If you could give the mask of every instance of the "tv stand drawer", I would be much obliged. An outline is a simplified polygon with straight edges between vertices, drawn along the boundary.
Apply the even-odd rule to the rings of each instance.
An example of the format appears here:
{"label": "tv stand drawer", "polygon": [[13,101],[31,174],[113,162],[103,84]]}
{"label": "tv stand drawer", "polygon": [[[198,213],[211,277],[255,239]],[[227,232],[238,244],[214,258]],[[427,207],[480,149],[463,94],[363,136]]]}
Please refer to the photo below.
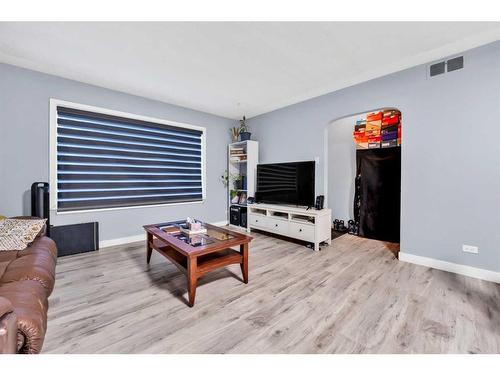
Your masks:
{"label": "tv stand drawer", "polygon": [[272,232],[275,233],[286,235],[288,235],[288,232],[289,224],[287,220],[282,220],[278,219],[268,218],[267,228]]}
{"label": "tv stand drawer", "polygon": [[314,225],[290,222],[289,225],[289,230],[290,236],[295,238],[302,239],[302,240],[314,242],[315,235],[314,230]]}
{"label": "tv stand drawer", "polygon": [[269,220],[266,216],[257,214],[250,214],[248,217],[249,223],[251,226],[260,228],[265,229],[269,229]]}

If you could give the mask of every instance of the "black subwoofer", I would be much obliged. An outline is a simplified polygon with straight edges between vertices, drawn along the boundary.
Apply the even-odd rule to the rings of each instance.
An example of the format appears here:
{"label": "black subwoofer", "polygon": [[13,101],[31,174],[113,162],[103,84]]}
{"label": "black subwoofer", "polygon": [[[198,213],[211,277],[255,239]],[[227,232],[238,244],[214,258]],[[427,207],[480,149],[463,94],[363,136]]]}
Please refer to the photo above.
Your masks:
{"label": "black subwoofer", "polygon": [[50,236],[56,243],[58,251],[58,256],[63,256],[86,252],[95,251],[99,249],[98,222],[90,222],[92,223],[75,224],[71,225],[55,226],[52,227]]}

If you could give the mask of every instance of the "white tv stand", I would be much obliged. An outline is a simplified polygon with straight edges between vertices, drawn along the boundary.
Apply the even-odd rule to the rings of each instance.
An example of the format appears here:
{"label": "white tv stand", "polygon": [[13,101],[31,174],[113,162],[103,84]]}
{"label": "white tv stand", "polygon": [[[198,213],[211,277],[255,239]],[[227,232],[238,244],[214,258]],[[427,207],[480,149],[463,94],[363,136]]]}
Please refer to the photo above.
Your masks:
{"label": "white tv stand", "polygon": [[324,241],[331,245],[331,210],[326,208],[321,210],[300,208],[295,206],[264,204],[252,204],[248,206],[248,230],[255,229],[274,233],[289,237],[314,243],[314,250],[319,252],[319,244]]}

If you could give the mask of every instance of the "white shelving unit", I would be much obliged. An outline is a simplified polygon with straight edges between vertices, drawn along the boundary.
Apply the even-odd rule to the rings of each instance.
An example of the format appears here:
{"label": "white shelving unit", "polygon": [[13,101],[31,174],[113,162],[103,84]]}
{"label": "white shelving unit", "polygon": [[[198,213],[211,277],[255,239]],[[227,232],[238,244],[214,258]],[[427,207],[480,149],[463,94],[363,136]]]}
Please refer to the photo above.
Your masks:
{"label": "white shelving unit", "polygon": [[[246,207],[246,203],[232,203],[231,192],[235,191],[241,195],[245,194],[246,198],[255,196],[256,184],[256,167],[259,161],[259,145],[257,141],[248,140],[250,141],[244,141],[232,143],[228,145],[228,170],[229,176],[235,175],[244,176],[245,182],[244,186],[239,186],[238,190],[230,180],[228,188],[228,204],[229,202],[228,222],[230,222],[230,206],[237,206]],[[248,230],[248,219],[246,226],[239,226]]]}

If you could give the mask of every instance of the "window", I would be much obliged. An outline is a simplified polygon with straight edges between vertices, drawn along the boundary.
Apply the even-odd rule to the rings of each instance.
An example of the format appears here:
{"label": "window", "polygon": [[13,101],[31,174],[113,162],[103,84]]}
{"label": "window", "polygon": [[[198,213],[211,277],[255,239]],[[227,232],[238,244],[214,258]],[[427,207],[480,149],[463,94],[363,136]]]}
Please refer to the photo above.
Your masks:
{"label": "window", "polygon": [[52,100],[51,105],[51,161],[52,207],[59,212],[191,202],[203,201],[204,196],[203,182],[204,176],[203,156],[204,146],[204,128],[158,120],[90,107]]}

